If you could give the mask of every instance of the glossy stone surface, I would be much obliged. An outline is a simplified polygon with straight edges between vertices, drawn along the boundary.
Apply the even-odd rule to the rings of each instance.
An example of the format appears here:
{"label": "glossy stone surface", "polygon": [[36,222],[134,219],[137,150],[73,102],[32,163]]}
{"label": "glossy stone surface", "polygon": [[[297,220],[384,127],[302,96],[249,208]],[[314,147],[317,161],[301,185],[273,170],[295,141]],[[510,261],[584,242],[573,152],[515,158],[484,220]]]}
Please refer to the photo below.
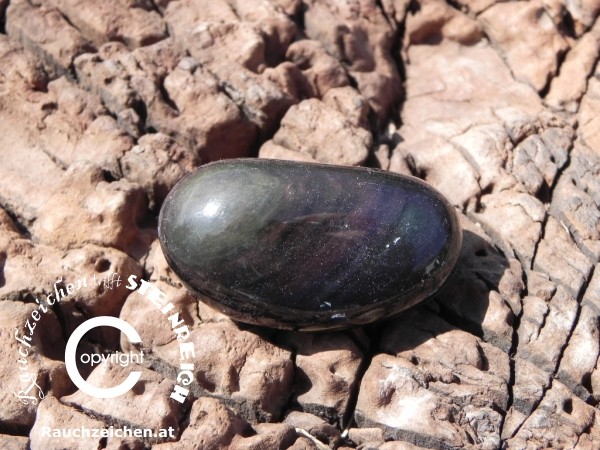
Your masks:
{"label": "glossy stone surface", "polygon": [[159,235],[163,251],[170,266],[186,285],[204,301],[240,321],[285,329],[312,330],[340,328],[386,318],[417,303],[435,292],[450,274],[460,253],[462,234],[454,210],[440,194],[421,180],[377,170],[258,159],[225,160],[206,165],[179,181],[165,200],[159,217]]}

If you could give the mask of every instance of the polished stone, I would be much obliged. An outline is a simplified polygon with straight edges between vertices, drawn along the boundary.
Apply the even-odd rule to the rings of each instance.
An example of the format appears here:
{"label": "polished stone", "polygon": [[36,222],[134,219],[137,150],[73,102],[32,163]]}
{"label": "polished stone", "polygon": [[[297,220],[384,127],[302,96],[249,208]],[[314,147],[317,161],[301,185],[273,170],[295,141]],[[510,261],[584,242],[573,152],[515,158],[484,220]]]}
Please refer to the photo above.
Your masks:
{"label": "polished stone", "polygon": [[462,234],[455,211],[443,196],[419,179],[367,168],[355,168],[259,159],[225,160],[206,165],[179,181],[165,200],[159,217],[159,235],[163,251],[170,266],[192,292],[209,304],[239,321],[286,329],[309,330],[332,329],[367,323],[389,317],[421,301],[435,292],[451,273],[460,253]]}

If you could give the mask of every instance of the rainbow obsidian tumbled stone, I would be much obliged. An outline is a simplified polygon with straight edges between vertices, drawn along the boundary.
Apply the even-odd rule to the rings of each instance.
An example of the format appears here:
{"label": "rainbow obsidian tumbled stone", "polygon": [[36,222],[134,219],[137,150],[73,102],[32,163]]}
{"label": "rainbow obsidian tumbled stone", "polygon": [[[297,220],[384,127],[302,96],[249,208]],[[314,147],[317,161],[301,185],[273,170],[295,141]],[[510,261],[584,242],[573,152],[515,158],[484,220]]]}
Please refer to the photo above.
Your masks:
{"label": "rainbow obsidian tumbled stone", "polygon": [[210,305],[239,321],[279,328],[301,330],[325,330],[369,323],[395,314],[419,302],[434,293],[451,273],[460,253],[462,234],[455,211],[443,196],[419,179],[367,168],[354,168],[260,159],[240,159],[211,163],[184,177],[170,192],[161,209],[158,230],[163,252],[171,268],[190,290]]}

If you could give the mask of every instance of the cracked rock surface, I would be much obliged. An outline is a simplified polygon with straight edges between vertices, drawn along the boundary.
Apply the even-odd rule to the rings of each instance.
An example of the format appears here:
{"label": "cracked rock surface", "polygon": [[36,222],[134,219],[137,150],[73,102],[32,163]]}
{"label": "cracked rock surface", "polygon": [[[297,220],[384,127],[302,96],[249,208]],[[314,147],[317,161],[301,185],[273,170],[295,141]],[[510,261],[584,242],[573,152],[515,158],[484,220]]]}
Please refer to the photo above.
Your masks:
{"label": "cracked rock surface", "polygon": [[[368,449],[599,449],[600,439],[600,1],[392,0],[201,0],[0,0],[0,441],[2,449]],[[291,333],[238,324],[193,298],[166,264],[156,237],[157,216],[166,194],[181,177],[203,163],[232,157],[257,157],[374,167],[423,178],[445,195],[458,211],[465,241],[455,274],[435,296],[388,322],[331,333]],[[64,354],[68,337],[84,320],[101,315],[121,318],[134,326],[143,341],[135,345],[113,328],[96,328],[82,339],[79,349],[88,353],[144,351],[137,387],[115,399],[95,399],[75,387],[67,373]],[[46,437],[46,429],[112,427],[173,428],[173,437]],[[141,292],[125,288],[129,275],[148,281],[165,293],[187,327],[178,340],[164,314]],[[188,398],[181,404],[170,397],[181,369],[180,342],[184,336],[195,348]],[[114,386],[126,378],[129,369],[104,363],[79,369],[95,386]],[[44,313],[36,301],[62,291],[69,293]],[[27,319],[37,327],[28,341]]]}

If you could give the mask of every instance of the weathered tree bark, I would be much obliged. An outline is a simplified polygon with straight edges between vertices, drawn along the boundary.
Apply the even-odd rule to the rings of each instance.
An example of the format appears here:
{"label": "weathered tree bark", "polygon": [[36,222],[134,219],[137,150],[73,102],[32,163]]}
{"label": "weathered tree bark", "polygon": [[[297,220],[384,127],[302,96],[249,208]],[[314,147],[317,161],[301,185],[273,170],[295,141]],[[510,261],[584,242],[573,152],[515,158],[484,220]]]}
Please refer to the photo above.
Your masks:
{"label": "weathered tree bark", "polygon": [[[600,449],[600,57],[600,1],[388,0],[266,0],[168,1],[0,0],[0,405],[0,440],[3,448],[310,449],[320,448],[437,449]],[[155,220],[167,192],[186,172],[215,159],[248,156],[376,167],[423,178],[443,193],[459,211],[465,235],[461,258],[453,277],[435,297],[387,322],[336,333],[298,334],[238,325],[191,297],[168,268],[156,239]],[[66,339],[79,324],[100,314],[123,318],[139,331],[146,356],[141,386],[114,400],[95,399],[74,388],[63,362]],[[128,275],[152,282],[181,311],[196,350],[189,398],[182,405],[170,398],[180,366],[178,343],[166,318],[142,293],[126,289]],[[175,438],[45,437],[45,428],[90,427],[174,428]],[[86,336],[81,345],[86,351],[134,349],[116,330],[103,329]],[[86,371],[98,384],[115,385],[127,376],[123,368],[102,365]],[[62,289],[68,294],[45,312],[37,304]],[[27,322],[37,324],[30,346],[14,338],[28,334]],[[35,381],[31,399],[15,397]]]}

